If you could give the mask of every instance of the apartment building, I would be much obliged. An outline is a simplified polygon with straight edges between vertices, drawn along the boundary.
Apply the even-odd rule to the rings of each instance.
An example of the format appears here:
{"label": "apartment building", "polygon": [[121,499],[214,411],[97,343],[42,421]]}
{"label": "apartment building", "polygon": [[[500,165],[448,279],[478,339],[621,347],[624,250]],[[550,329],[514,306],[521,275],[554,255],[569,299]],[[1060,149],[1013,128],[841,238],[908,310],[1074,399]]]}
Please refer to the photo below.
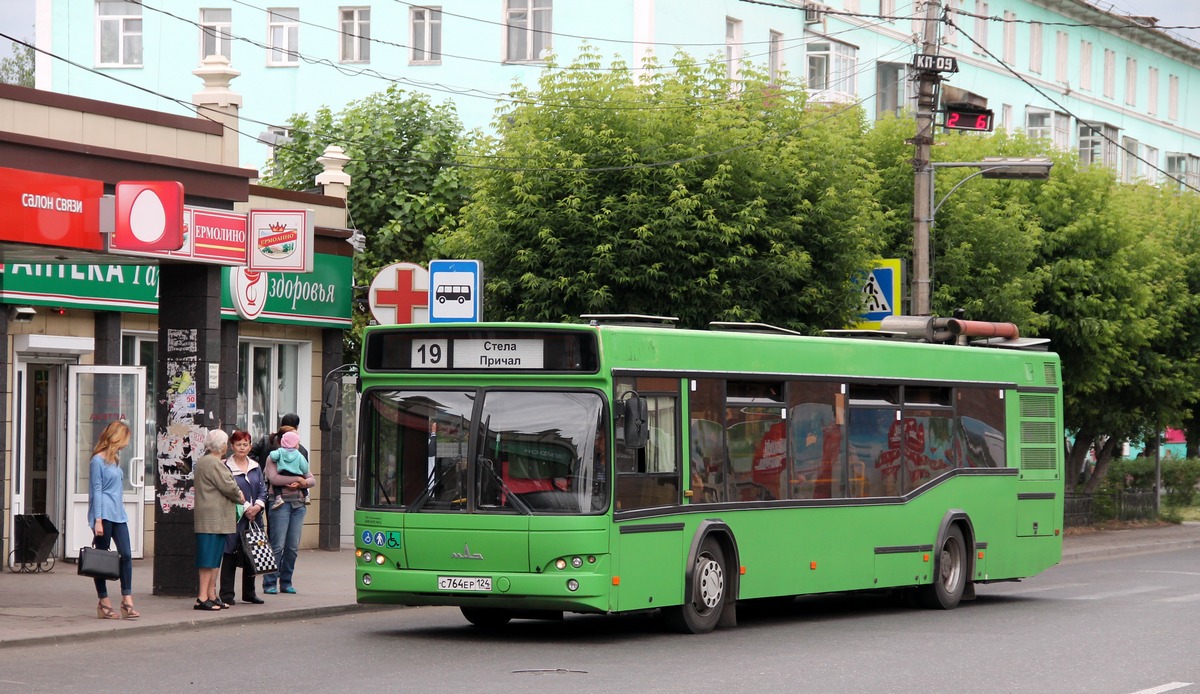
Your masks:
{"label": "apartment building", "polygon": [[[532,85],[550,57],[567,64],[585,45],[636,66],[649,54],[664,61],[683,50],[699,61],[719,61],[735,76],[746,61],[802,79],[815,100],[859,104],[875,118],[911,107],[911,64],[923,38],[923,0],[831,0],[824,4],[786,0],[614,0],[602,4],[549,0],[445,0],[433,6],[397,0],[340,4],[311,0],[93,0],[37,0],[37,44],[53,55],[38,55],[36,73],[38,88],[184,114],[194,85],[189,76],[206,54],[224,54],[240,74],[233,89],[246,96],[241,130],[243,165],[261,167],[289,115],[328,106],[334,109],[393,84],[428,94],[433,102],[452,101],[466,127],[486,128],[515,81]],[[1125,180],[1165,181],[1168,175],[1200,188],[1200,120],[1187,118],[1200,104],[1200,46],[1156,27],[1153,17],[1130,16],[1083,0],[943,0],[945,12],[938,26],[940,52],[956,59],[960,71],[946,76],[950,85],[986,97],[998,127],[1021,130],[1078,153],[1084,163],[1110,166]]]}

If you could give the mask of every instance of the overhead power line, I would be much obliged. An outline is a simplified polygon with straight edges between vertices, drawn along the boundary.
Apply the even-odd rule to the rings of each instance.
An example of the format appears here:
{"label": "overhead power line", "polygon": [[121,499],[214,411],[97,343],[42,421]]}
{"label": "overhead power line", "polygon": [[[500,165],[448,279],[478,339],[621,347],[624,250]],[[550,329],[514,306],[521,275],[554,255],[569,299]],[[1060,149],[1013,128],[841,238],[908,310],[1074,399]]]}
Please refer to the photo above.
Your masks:
{"label": "overhead power line", "polygon": [[[1059,109],[1080,123],[1088,124],[1092,121],[1081,118],[1042,89],[1031,82],[960,27],[944,14],[944,21],[950,26],[956,29],[981,52],[994,60],[1002,67],[1021,82],[1032,89]],[[1149,161],[1136,152],[1131,151],[1099,129],[1092,128],[1092,132],[1127,154],[1167,177],[1196,192],[1200,192],[1197,188],[1163,170],[1155,163]]]}

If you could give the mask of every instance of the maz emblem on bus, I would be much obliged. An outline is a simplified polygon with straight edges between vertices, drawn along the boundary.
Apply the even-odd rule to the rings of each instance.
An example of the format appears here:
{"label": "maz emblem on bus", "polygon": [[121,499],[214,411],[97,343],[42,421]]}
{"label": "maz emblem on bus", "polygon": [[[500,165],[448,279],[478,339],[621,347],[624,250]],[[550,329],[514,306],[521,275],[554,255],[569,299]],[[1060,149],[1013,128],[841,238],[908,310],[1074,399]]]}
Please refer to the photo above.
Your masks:
{"label": "maz emblem on bus", "polygon": [[480,553],[472,553],[468,544],[464,544],[464,553],[452,553],[452,558],[460,559],[483,560],[484,558]]}

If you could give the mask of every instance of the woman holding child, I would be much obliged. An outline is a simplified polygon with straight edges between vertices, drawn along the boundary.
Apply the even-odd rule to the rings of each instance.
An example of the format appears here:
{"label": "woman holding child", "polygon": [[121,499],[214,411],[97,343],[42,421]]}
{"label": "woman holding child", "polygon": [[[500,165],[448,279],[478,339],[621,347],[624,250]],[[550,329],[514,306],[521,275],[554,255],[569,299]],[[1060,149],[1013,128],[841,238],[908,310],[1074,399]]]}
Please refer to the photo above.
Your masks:
{"label": "woman holding child", "polygon": [[[315,485],[315,479],[309,470],[306,457],[302,456],[302,461],[295,458],[293,452],[303,453],[304,449],[299,444],[299,437],[292,424],[284,424],[278,433],[280,448],[269,453],[264,461],[265,475],[270,488],[269,492],[272,499],[272,506],[268,513],[268,533],[279,569],[278,573],[267,574],[264,578],[264,593],[273,595],[278,593],[293,594],[297,592],[293,585],[292,580],[308,503],[308,490]],[[285,422],[292,420],[298,425],[298,416],[289,415],[284,418]],[[304,470],[300,472],[287,473],[283,470]]]}

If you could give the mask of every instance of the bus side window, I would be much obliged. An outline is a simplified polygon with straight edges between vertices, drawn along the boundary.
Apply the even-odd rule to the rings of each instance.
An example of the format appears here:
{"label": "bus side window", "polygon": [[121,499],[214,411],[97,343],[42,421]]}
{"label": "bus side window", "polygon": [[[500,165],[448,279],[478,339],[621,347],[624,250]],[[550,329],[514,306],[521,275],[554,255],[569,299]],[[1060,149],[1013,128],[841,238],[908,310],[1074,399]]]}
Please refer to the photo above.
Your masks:
{"label": "bus side window", "polygon": [[[625,510],[678,504],[680,500],[677,423],[678,419],[678,396],[671,394],[647,394],[647,389],[662,390],[672,387],[678,391],[678,381],[670,379],[637,379],[634,383],[618,381],[617,397],[621,397],[626,390],[637,390],[647,403],[649,441],[645,447],[635,449],[628,447],[619,438],[615,450],[616,482],[616,510]],[[624,427],[623,417],[618,417],[614,427],[618,434]]]}
{"label": "bus side window", "polygon": [[727,500],[726,479],[729,464],[729,454],[724,419],[725,381],[718,379],[697,379],[692,381],[689,402],[689,479],[692,492],[692,503],[717,503]]}
{"label": "bus side window", "polygon": [[841,392],[841,384],[828,382],[792,381],[787,385],[788,426],[788,448],[791,467],[788,472],[791,499],[825,499],[845,496],[843,482],[845,465],[842,450],[843,436],[842,429],[844,397]]}

